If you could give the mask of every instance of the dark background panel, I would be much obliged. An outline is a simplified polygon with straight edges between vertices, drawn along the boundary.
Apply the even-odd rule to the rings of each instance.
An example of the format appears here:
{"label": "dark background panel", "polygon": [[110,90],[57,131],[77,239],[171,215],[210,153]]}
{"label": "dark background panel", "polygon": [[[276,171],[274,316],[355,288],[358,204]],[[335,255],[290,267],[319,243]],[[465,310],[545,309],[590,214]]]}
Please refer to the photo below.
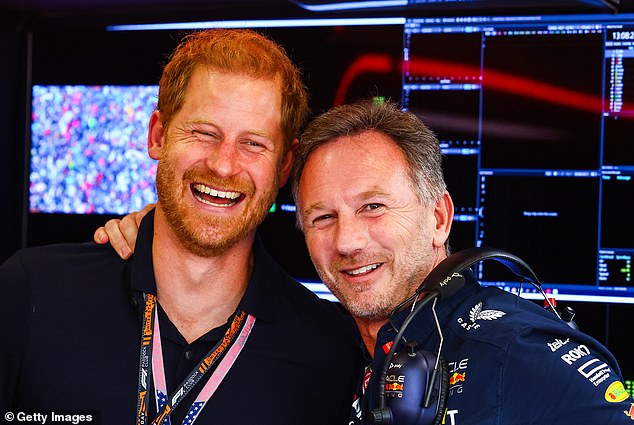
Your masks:
{"label": "dark background panel", "polygon": [[[597,169],[599,165],[603,52],[602,35],[598,34],[576,34],[497,36],[488,37],[484,50],[482,146],[482,165],[486,168],[506,167],[515,168],[578,169]],[[522,146],[522,155],[517,155],[517,146]]]}

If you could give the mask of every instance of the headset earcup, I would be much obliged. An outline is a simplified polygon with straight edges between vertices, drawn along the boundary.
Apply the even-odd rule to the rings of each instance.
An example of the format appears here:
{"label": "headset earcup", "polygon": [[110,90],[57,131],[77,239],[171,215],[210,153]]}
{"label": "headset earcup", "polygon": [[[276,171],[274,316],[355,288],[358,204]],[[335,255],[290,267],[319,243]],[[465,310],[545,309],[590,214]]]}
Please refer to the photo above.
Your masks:
{"label": "headset earcup", "polygon": [[437,414],[433,421],[433,425],[441,425],[445,414],[445,410],[449,394],[449,370],[448,365],[445,359],[441,356],[439,360],[439,375],[436,379],[440,379],[440,390],[438,396],[438,403]]}
{"label": "headset earcup", "polygon": [[[385,405],[373,410],[374,417],[378,419],[373,423],[401,425],[431,425],[442,422],[446,401],[446,394],[449,384],[449,375],[447,362],[441,357],[437,360],[436,354],[425,350],[415,350],[418,345],[414,343],[405,350],[394,355],[386,376],[386,392]],[[425,406],[428,396],[430,402]]]}

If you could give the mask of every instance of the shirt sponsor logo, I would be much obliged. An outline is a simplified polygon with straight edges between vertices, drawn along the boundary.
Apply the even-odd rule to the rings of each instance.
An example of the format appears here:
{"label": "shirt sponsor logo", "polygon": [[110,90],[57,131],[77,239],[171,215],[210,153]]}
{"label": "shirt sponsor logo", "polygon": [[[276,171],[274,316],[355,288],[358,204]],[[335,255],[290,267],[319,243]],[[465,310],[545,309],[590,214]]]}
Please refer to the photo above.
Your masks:
{"label": "shirt sponsor logo", "polygon": [[385,396],[389,398],[403,398],[403,392],[405,381],[405,375],[391,374],[386,376],[386,384],[385,386],[386,392]]}
{"label": "shirt sponsor logo", "polygon": [[582,365],[577,369],[579,373],[590,381],[594,386],[598,386],[605,381],[610,378],[611,369],[606,363],[602,362],[598,359],[595,358],[587,362]]}
{"label": "shirt sponsor logo", "polygon": [[590,354],[590,351],[588,347],[584,345],[579,345],[561,356],[561,359],[567,363],[567,364],[571,365],[578,360]]}
{"label": "shirt sponsor logo", "polygon": [[616,381],[610,384],[605,393],[605,397],[606,401],[613,403],[625,401],[629,396],[623,385],[620,381]]}
{"label": "shirt sponsor logo", "polygon": [[452,373],[461,370],[465,370],[468,368],[468,364],[469,358],[466,358],[459,361],[451,362],[448,363],[448,365],[450,373]]}
{"label": "shirt sponsor logo", "polygon": [[477,329],[480,327],[480,324],[476,322],[480,320],[490,321],[495,320],[507,314],[503,311],[495,310],[482,310],[482,302],[479,302],[470,310],[469,315],[469,322],[461,318],[457,319],[458,323],[466,330]]}
{"label": "shirt sponsor logo", "polygon": [[[389,392],[400,391],[402,392],[404,388],[404,385],[400,383],[394,382],[390,383],[387,383],[386,386],[386,390]],[[402,395],[399,395],[399,397],[402,397]]]}
{"label": "shirt sponsor logo", "polygon": [[[569,365],[573,365],[580,360],[584,360],[583,364],[577,367],[578,374],[580,374],[595,386],[597,386],[609,379],[611,370],[608,364],[592,356],[590,349],[585,345],[581,344],[560,356],[563,361]],[[589,360],[585,361],[587,356],[591,356]]]}
{"label": "shirt sponsor logo", "polygon": [[459,361],[449,362],[448,365],[450,375],[449,386],[449,395],[452,396],[455,394],[461,394],[463,391],[463,383],[466,382],[466,372],[468,365],[469,358],[466,358]]}
{"label": "shirt sponsor logo", "polygon": [[454,425],[456,424],[455,417],[459,412],[458,410],[446,410],[443,419],[441,423],[444,425],[446,424],[449,425]]}
{"label": "shirt sponsor logo", "polygon": [[553,341],[547,343],[549,348],[550,348],[551,352],[555,352],[556,351],[560,348],[566,345],[570,340],[568,337],[566,340],[562,340],[558,338]]}
{"label": "shirt sponsor logo", "polygon": [[456,372],[450,377],[449,382],[450,385],[453,385],[459,382],[465,382],[466,376],[466,372],[464,373],[458,373]]}

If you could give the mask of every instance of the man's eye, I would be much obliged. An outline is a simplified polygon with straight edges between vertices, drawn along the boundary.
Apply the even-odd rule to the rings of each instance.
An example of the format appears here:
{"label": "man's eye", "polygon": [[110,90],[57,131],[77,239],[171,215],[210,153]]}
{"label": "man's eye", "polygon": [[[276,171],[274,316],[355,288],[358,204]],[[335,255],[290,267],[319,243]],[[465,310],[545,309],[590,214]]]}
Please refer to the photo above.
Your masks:
{"label": "man's eye", "polygon": [[252,140],[247,140],[243,142],[246,145],[250,147],[264,149],[262,148],[266,148],[267,147],[263,144],[259,142]]}
{"label": "man's eye", "polygon": [[365,206],[365,209],[371,211],[376,210],[384,206],[383,204],[375,203],[370,203]]}
{"label": "man's eye", "polygon": [[192,134],[204,137],[212,138],[216,138],[218,136],[214,133],[209,131],[199,130],[192,130]]}
{"label": "man's eye", "polygon": [[316,217],[313,219],[312,219],[311,223],[314,225],[319,225],[324,223],[333,218],[333,215],[328,214],[324,214]]}

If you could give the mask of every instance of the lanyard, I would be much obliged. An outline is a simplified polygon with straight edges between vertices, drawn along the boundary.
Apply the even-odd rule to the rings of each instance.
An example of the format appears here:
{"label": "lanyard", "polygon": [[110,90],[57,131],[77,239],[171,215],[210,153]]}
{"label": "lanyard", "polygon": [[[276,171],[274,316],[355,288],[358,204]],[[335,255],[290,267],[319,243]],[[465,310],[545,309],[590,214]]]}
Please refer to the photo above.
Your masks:
{"label": "lanyard", "polygon": [[155,425],[170,425],[169,414],[212,367],[215,363],[220,362],[190,408],[183,423],[193,423],[204,406],[218,387],[239,355],[246,342],[255,322],[255,317],[242,311],[238,311],[223,338],[216,346],[212,348],[199,364],[176,389],[172,397],[168,399],[163,361],[160,331],[156,309],[156,296],[149,294],[145,294],[146,303],[144,313],[141,340],[137,411],[137,425],[148,425],[148,376],[153,375],[155,389],[158,414],[150,424]]}

